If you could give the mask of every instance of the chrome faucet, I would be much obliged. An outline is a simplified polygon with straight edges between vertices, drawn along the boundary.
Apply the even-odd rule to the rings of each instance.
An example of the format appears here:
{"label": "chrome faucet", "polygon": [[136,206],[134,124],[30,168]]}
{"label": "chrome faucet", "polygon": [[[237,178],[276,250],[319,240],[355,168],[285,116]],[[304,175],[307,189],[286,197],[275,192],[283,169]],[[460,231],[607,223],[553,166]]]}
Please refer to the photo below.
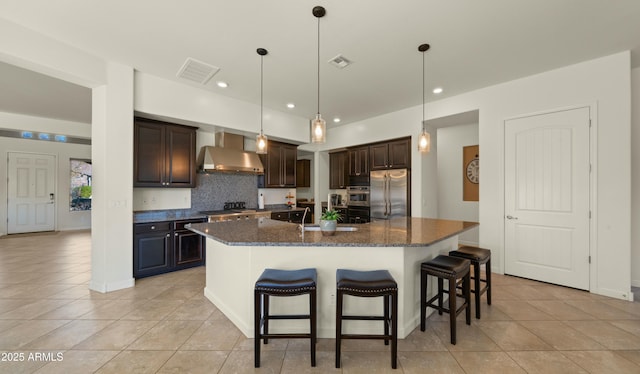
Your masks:
{"label": "chrome faucet", "polygon": [[309,207],[305,207],[301,224],[300,223],[299,227],[304,234],[304,227],[306,215],[307,213],[310,209]]}

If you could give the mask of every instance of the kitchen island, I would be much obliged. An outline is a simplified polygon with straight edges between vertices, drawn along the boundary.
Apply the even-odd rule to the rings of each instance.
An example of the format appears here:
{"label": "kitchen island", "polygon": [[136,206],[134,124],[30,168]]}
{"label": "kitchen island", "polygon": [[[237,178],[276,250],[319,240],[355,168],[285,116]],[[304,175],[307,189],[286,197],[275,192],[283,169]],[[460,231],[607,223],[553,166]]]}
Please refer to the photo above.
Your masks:
{"label": "kitchen island", "polygon": [[[406,217],[357,225],[357,231],[338,231],[335,236],[324,236],[318,231],[301,231],[300,225],[263,218],[242,221],[192,224],[189,229],[207,237],[206,254],[207,258],[205,296],[211,301],[248,337],[253,337],[253,292],[255,281],[265,268],[291,269],[316,268],[318,273],[317,293],[318,297],[318,336],[322,338],[335,338],[335,273],[338,268],[361,270],[388,269],[398,284],[398,338],[404,338],[419,324],[420,276],[420,263],[458,247],[458,234],[475,227],[478,223],[470,222]],[[346,297],[344,306],[346,314],[367,313],[382,313],[381,302],[375,298],[358,298]],[[271,313],[308,311],[308,302],[305,296],[271,299]],[[382,327],[380,322],[358,321],[348,321],[342,329],[347,333],[379,333]],[[278,332],[278,322],[287,323],[287,331],[308,331],[308,324],[303,321],[271,321],[269,331]],[[436,293],[432,287],[428,294]]]}

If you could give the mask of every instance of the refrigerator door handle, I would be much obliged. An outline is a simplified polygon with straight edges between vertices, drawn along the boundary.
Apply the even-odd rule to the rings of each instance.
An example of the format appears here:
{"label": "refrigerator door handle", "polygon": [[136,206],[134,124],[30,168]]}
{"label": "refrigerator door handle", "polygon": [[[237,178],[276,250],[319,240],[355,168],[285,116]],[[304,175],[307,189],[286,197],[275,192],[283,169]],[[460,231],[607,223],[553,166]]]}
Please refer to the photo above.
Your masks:
{"label": "refrigerator door handle", "polygon": [[390,177],[388,173],[385,173],[384,181],[385,189],[384,187],[385,195],[385,216],[389,216],[391,214],[390,193]]}

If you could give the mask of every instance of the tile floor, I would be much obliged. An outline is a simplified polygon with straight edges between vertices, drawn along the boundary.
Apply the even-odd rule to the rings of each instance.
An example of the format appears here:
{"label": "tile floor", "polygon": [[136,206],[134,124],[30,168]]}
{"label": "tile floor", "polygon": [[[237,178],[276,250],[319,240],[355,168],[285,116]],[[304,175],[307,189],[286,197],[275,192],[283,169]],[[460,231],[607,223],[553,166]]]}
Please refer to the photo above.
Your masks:
{"label": "tile floor", "polygon": [[[253,341],[244,337],[227,318],[203,296],[204,267],[138,280],[134,288],[103,294],[88,290],[90,275],[90,234],[87,230],[0,238],[0,373],[236,373],[253,372]],[[400,373],[640,373],[640,304],[616,300],[562,287],[496,274],[494,278],[493,305],[489,307],[483,302],[482,320],[473,319],[470,327],[460,323],[457,346],[449,344],[447,315],[430,317],[427,332],[417,329],[399,343],[399,366],[394,372],[390,367],[388,348],[379,341],[350,340],[343,343],[342,369],[334,369],[334,339],[320,339],[318,345],[318,368],[310,368],[307,342],[298,340],[276,340],[264,347],[262,366],[257,372],[272,373],[330,372],[359,373],[393,372]]]}

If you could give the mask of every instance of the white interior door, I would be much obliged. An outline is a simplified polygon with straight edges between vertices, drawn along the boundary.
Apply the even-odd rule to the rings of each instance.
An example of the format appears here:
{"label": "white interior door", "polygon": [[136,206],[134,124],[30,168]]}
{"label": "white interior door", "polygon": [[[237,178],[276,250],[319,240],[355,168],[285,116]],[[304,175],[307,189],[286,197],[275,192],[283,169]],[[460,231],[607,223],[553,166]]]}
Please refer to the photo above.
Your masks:
{"label": "white interior door", "polygon": [[47,155],[26,153],[8,152],[8,216],[8,223],[7,230],[8,234],[47,231],[53,231],[55,227],[55,191],[56,157],[52,155]]}
{"label": "white interior door", "polygon": [[589,290],[589,175],[590,171],[589,152],[589,108],[585,107],[505,121],[505,273],[561,285]]}

